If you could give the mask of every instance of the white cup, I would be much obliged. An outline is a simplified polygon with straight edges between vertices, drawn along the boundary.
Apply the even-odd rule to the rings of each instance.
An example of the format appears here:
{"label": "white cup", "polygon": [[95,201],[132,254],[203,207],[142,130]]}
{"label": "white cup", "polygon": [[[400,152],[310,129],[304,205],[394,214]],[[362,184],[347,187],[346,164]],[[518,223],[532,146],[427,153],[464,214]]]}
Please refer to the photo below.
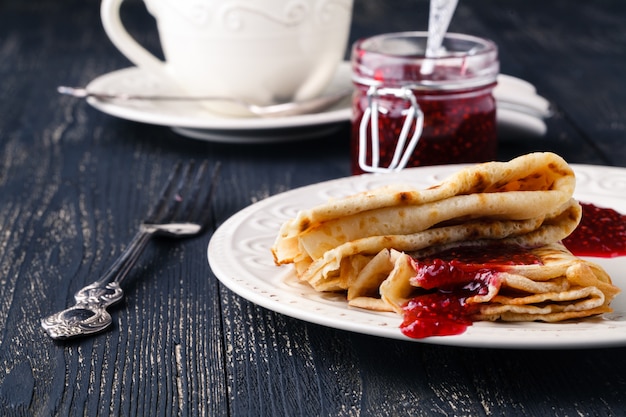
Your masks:
{"label": "white cup", "polygon": [[[144,0],[146,7],[156,20],[165,62],[158,59],[138,43],[126,30],[120,19],[120,7],[123,0],[103,0],[101,4],[101,17],[105,31],[115,46],[135,65],[149,72],[173,81],[189,94],[235,98],[263,105],[311,98],[319,95],[331,80],[346,52],[351,19],[353,0]],[[221,104],[207,104],[214,111],[241,116],[247,113],[241,106]]]}

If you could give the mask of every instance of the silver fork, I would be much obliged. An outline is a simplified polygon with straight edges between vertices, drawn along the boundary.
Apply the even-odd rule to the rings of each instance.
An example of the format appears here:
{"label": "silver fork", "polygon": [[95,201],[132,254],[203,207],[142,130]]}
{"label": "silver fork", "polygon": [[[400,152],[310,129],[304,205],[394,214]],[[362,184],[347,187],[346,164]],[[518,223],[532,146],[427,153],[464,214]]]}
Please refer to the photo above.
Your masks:
{"label": "silver fork", "polygon": [[126,248],[101,278],[78,291],[74,296],[76,302],[73,306],[42,319],[40,324],[52,339],[65,339],[98,333],[110,326],[112,319],[106,308],[124,298],[121,284],[136,263],[152,237],[157,236],[176,238],[188,237],[199,234],[207,225],[210,215],[210,204],[219,172],[219,163],[215,166],[210,183],[206,183],[208,164],[205,160],[196,170],[194,161],[184,164],[178,163],[171,174],[156,205],[139,227],[138,231]]}

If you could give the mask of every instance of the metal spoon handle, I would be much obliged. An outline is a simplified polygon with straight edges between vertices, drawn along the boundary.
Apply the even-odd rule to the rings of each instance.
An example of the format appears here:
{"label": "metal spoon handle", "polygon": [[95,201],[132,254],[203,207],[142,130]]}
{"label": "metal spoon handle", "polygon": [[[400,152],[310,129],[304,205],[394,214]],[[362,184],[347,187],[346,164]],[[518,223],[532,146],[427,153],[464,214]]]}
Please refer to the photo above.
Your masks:
{"label": "metal spoon handle", "polygon": [[425,56],[428,59],[425,59],[420,70],[422,74],[432,74],[435,64],[433,60],[429,59],[439,56],[442,43],[453,15],[457,7],[458,0],[431,0],[429,17],[428,34]]}
{"label": "metal spoon handle", "polygon": [[426,57],[436,57],[438,53],[452,18],[457,6],[458,0],[431,0],[430,7],[427,45],[426,52]]}
{"label": "metal spoon handle", "polygon": [[305,100],[268,105],[258,105],[235,98],[230,97],[206,96],[151,95],[116,93],[94,92],[84,88],[79,88],[64,86],[58,86],[57,91],[62,94],[80,98],[95,98],[102,101],[111,100],[136,101],[210,101],[235,103],[245,108],[253,114],[262,117],[283,117],[317,112],[327,108],[337,103],[352,93],[352,89],[348,88],[335,92]]}
{"label": "metal spoon handle", "polygon": [[213,96],[187,96],[165,95],[147,95],[123,93],[114,93],[96,92],[90,91],[85,88],[64,86],[60,86],[56,88],[60,94],[67,95],[78,98],[88,98],[92,97],[101,100],[125,100],[132,101],[136,100],[147,101],[228,101],[230,102],[238,100],[232,98]]}

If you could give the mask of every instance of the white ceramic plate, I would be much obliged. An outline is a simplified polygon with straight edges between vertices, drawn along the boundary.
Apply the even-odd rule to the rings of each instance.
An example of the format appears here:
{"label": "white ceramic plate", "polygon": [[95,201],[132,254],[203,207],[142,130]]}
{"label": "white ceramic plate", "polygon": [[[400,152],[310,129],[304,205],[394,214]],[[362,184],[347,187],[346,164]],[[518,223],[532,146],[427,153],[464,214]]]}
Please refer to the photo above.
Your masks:
{"label": "white ceramic plate", "polygon": [[[308,139],[322,136],[339,127],[337,123],[349,121],[351,117],[351,101],[349,97],[334,106],[318,113],[276,118],[245,118],[227,117],[212,113],[197,102],[101,100],[92,97],[87,99],[88,103],[104,113],[127,120],[157,125],[168,126],[181,135],[195,139],[229,143],[268,143]],[[521,79],[506,75],[499,75],[499,83],[494,92],[498,105],[497,120],[501,138],[535,137],[544,135],[546,130],[543,118],[549,117],[549,102],[536,94],[534,86]],[[137,67],[130,67],[102,75],[88,84],[87,90],[97,92],[154,95],[182,95],[178,87]],[[343,61],[324,94],[340,91],[352,85],[350,64]]]}
{"label": "white ceramic plate", "polygon": [[[306,321],[334,328],[394,339],[413,340],[427,343],[473,347],[554,349],[619,346],[626,345],[626,292],[619,295],[613,302],[614,313],[580,321],[564,323],[506,323],[476,322],[464,333],[456,336],[434,337],[417,340],[405,337],[399,330],[401,316],[390,313],[380,313],[349,307],[342,295],[318,293],[308,286],[297,281],[292,266],[275,267],[270,250],[281,224],[302,209],[324,202],[330,198],[343,196],[386,184],[407,182],[424,187],[434,184],[460,168],[456,165],[414,168],[393,174],[354,176],[307,186],[276,195],[249,206],[231,217],[216,231],[208,246],[208,260],[213,271],[220,281],[237,294],[265,308]],[[584,165],[573,165],[577,175],[576,198],[626,213],[626,169]],[[603,266],[612,277],[617,286],[626,289],[626,256],[612,259],[596,258],[592,259]]]}

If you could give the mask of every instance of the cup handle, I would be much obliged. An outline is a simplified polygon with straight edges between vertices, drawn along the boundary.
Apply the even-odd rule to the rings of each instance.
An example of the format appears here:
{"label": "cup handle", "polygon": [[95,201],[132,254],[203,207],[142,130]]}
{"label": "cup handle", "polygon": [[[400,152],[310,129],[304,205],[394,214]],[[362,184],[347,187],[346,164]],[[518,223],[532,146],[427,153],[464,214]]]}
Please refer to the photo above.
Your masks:
{"label": "cup handle", "polygon": [[123,24],[120,17],[120,6],[124,0],[102,0],[100,9],[101,19],[105,32],[116,48],[130,60],[133,64],[150,72],[155,73],[161,76],[167,76],[163,62],[157,58],[143,47],[128,33]]}

